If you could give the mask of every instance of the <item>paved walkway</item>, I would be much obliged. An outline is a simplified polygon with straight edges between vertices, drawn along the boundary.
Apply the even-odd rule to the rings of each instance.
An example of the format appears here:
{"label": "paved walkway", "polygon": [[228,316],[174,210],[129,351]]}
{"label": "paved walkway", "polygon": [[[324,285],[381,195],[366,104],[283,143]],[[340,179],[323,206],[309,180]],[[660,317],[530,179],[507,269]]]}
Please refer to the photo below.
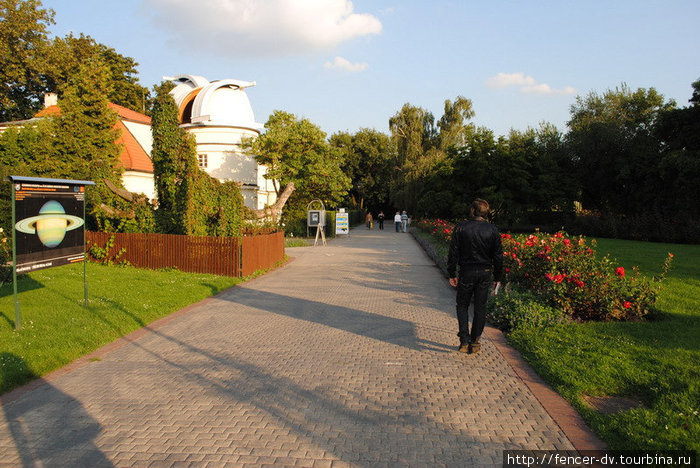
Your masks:
{"label": "paved walkway", "polygon": [[486,340],[479,355],[458,354],[453,291],[409,234],[358,228],[347,238],[333,240],[325,247],[288,249],[295,260],[279,270],[210,298],[116,347],[99,352],[99,359],[86,359],[84,365],[71,367],[0,407],[0,466],[118,466],[259,465],[344,466],[500,466],[503,449],[572,449],[571,443],[499,352],[492,340]]}

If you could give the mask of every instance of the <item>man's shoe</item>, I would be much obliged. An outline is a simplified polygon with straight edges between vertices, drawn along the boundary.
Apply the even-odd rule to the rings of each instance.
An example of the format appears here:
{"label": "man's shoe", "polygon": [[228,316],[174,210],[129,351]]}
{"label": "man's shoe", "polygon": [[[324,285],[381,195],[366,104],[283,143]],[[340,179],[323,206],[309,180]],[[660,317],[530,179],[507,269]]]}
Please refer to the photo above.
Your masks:
{"label": "man's shoe", "polygon": [[479,352],[481,347],[480,343],[470,343],[468,347],[468,353],[471,354],[475,354]]}
{"label": "man's shoe", "polygon": [[460,352],[467,353],[468,353],[469,345],[465,344],[460,344],[458,351]]}

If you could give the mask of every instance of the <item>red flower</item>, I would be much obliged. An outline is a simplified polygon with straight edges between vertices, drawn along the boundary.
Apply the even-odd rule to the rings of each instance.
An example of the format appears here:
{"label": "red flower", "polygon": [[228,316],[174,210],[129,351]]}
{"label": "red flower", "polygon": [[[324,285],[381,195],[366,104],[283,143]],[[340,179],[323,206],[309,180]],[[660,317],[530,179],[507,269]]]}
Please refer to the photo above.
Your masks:
{"label": "red flower", "polygon": [[570,246],[571,242],[569,239],[565,239],[564,238],[563,243],[568,246],[569,244]]}
{"label": "red flower", "polygon": [[506,267],[505,269],[505,273],[510,273],[510,271],[511,271],[509,267]]}
{"label": "red flower", "polygon": [[626,302],[623,302],[623,307],[627,309],[628,309],[632,307],[632,303],[628,301],[624,301]]}
{"label": "red flower", "polygon": [[615,270],[615,274],[619,276],[620,277],[624,277],[625,275],[625,271],[624,267],[617,267]]}
{"label": "red flower", "polygon": [[501,234],[501,237],[504,239],[510,239],[513,237],[509,234]]}

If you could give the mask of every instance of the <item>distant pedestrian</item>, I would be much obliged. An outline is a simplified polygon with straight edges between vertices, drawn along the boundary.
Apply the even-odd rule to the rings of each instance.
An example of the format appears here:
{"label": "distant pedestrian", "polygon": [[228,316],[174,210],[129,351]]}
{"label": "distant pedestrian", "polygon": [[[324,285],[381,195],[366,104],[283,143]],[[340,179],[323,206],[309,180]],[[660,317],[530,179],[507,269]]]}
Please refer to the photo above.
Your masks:
{"label": "distant pedestrian", "polygon": [[366,216],[366,221],[367,229],[372,229],[373,217],[371,213],[372,212],[368,212]]}
{"label": "distant pedestrian", "polygon": [[397,211],[394,217],[396,232],[400,232],[401,226],[401,216],[400,212]]}
{"label": "distant pedestrian", "polygon": [[384,211],[380,211],[377,218],[379,230],[383,230],[384,228],[384,222],[385,216],[383,212]]}
{"label": "distant pedestrian", "polygon": [[[496,292],[500,285],[503,268],[503,254],[500,234],[496,226],[483,219],[489,213],[489,205],[485,200],[477,199],[471,205],[470,210],[471,218],[457,225],[452,234],[448,257],[448,271],[450,284],[457,289],[456,308],[459,330],[458,334],[460,342],[459,351],[463,352],[476,353],[481,349],[479,341],[485,325],[486,304],[491,286]],[[468,309],[473,296],[474,300],[474,314],[470,332]],[[457,267],[460,268],[457,276]]]}
{"label": "distant pedestrian", "polygon": [[401,215],[401,224],[402,230],[404,233],[407,232],[408,217],[406,211],[404,210]]}

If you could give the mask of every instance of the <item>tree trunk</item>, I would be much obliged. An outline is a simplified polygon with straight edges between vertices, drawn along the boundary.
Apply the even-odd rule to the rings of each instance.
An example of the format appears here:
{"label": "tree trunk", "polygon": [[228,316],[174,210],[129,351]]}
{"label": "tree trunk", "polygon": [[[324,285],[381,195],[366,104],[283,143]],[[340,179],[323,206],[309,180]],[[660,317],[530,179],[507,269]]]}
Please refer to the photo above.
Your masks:
{"label": "tree trunk", "polygon": [[285,187],[281,194],[273,205],[260,210],[252,210],[255,219],[260,219],[269,218],[274,221],[278,220],[281,214],[283,208],[289,198],[295,189],[293,182],[289,182]]}

